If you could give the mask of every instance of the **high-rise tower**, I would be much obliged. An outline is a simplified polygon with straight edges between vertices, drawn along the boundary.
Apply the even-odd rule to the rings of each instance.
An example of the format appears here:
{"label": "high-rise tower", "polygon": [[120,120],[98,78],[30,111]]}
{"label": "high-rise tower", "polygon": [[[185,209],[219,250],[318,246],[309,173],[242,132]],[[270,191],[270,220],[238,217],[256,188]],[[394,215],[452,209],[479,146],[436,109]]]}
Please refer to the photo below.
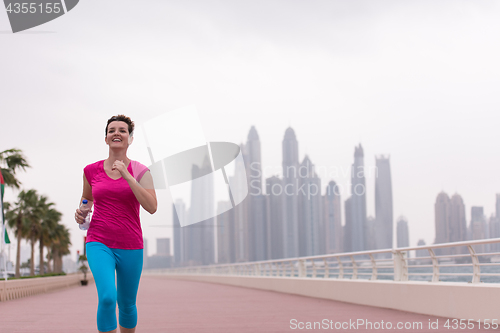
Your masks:
{"label": "high-rise tower", "polygon": [[462,198],[457,192],[451,197],[450,204],[450,236],[449,238],[450,242],[454,242],[465,241],[467,237],[466,222],[465,206]]}
{"label": "high-rise tower", "polygon": [[368,231],[366,220],[367,219],[366,208],[366,187],[363,149],[360,143],[359,147],[355,147],[354,162],[352,166],[351,183],[351,224],[350,228],[351,246],[351,251],[355,252],[365,250]]}
{"label": "high-rise tower", "polygon": [[[435,209],[435,244],[439,244],[446,243],[450,242],[450,231],[451,209],[451,204],[449,196],[444,192],[440,192],[436,198]],[[436,250],[437,254],[441,254],[444,255],[452,253],[448,247],[443,249]]]}
{"label": "high-rise tower", "polygon": [[345,225],[343,228],[343,236],[344,234],[343,243],[343,252],[352,252],[352,228],[353,224],[352,207],[352,196],[348,198],[347,198],[345,202],[344,203],[345,221]]}
{"label": "high-rise tower", "polygon": [[261,146],[258,134],[254,126],[252,126],[249,132],[245,148],[248,168],[249,172],[249,195],[247,200],[248,208],[248,224],[249,260],[265,260],[267,257],[267,228],[266,199],[263,193],[262,178],[261,155]]}
{"label": "high-rise tower", "polygon": [[185,242],[185,260],[191,264],[198,265],[202,264],[204,265],[214,263],[215,259],[214,228],[214,218],[202,220],[202,217],[209,216],[214,216],[214,191],[212,171],[209,158],[206,155],[201,166],[195,165],[192,166],[192,179],[198,180],[192,182],[191,191],[191,204],[188,213],[191,221],[203,221],[198,223],[183,227],[184,238]]}
{"label": "high-rise tower", "polygon": [[[471,206],[471,228],[472,240],[477,240],[489,238],[489,229],[487,225],[486,218],[484,214],[484,208],[477,206]],[[474,246],[475,251],[480,253],[487,252],[489,249],[488,243],[483,245],[478,245]]]}
{"label": "high-rise tower", "polygon": [[405,216],[401,216],[398,218],[397,225],[397,246],[398,248],[405,247],[409,247],[409,232],[408,221]]}
{"label": "high-rise tower", "polygon": [[325,249],[326,253],[339,253],[343,251],[343,232],[341,218],[341,199],[339,187],[337,185],[334,181],[330,181],[326,188],[325,194],[323,198],[323,222],[325,233]]}
{"label": "high-rise tower", "polygon": [[289,127],[286,129],[282,145],[283,159],[282,163],[283,171],[283,224],[283,232],[284,257],[298,257],[299,253],[299,237],[298,214],[298,202],[297,189],[298,179],[297,174],[299,165],[298,158],[298,143],[293,129]]}
{"label": "high-rise tower", "polygon": [[268,259],[279,259],[284,258],[284,251],[283,240],[284,242],[283,231],[284,224],[283,221],[283,203],[284,197],[282,193],[283,189],[282,180],[275,176],[266,179],[266,195],[267,203],[266,207],[267,223],[267,232],[268,236],[267,241],[267,251]]}
{"label": "high-rise tower", "polygon": [[234,210],[230,208],[232,207],[230,201],[219,201],[217,207],[217,249],[218,253],[217,260],[218,263],[230,263],[235,262],[235,249],[234,245],[235,235],[234,228],[235,224],[233,214],[234,216]]}
{"label": "high-rise tower", "polygon": [[299,176],[299,188],[302,190],[298,190],[299,212],[299,256],[307,256],[323,254],[326,252],[324,248],[325,242],[324,234],[325,232],[322,224],[321,203],[321,182],[314,170],[314,166],[307,155],[306,155],[300,166],[298,174]]}
{"label": "high-rise tower", "polygon": [[[234,207],[232,216],[234,225],[234,260],[237,262],[244,262],[250,260],[249,251],[249,243],[250,239],[249,230],[249,200],[248,195],[241,203]],[[230,183],[235,184],[232,191],[241,192],[238,196],[242,198],[245,187],[245,182],[248,186],[248,181],[247,176],[244,170],[248,170],[248,163],[249,159],[247,153],[246,147],[243,143],[239,145],[243,155],[244,165],[235,164],[235,172],[233,177],[231,177]],[[237,160],[236,163],[240,163],[242,162]]]}
{"label": "high-rise tower", "polygon": [[440,192],[436,198],[435,207],[435,244],[447,243],[450,242],[450,230],[451,208],[451,204],[449,196],[444,192]]}
{"label": "high-rise tower", "polygon": [[[185,246],[184,233],[182,228],[180,224],[180,220],[185,220],[185,216],[186,212],[185,205],[182,199],[177,199],[175,204],[172,205],[173,223],[173,228],[174,250],[174,261],[176,266],[183,264],[185,260]],[[178,214],[182,216],[179,218]]]}
{"label": "high-rise tower", "polygon": [[381,156],[376,157],[376,171],[377,169],[375,184],[375,205],[376,221],[375,236],[376,248],[381,249],[393,248],[393,209],[392,186],[390,163],[389,157]]}

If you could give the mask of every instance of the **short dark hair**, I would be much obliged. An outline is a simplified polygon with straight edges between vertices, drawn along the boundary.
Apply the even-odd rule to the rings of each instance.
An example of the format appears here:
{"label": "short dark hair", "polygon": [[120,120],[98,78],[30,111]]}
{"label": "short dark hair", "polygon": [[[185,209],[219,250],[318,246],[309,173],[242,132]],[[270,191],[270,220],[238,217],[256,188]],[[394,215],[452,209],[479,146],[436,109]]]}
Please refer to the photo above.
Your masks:
{"label": "short dark hair", "polygon": [[116,115],[118,116],[114,116],[109,119],[108,119],[105,131],[105,136],[107,135],[108,127],[111,122],[116,121],[122,121],[128,124],[128,131],[130,135],[132,135],[134,128],[134,122],[128,117],[124,115]]}

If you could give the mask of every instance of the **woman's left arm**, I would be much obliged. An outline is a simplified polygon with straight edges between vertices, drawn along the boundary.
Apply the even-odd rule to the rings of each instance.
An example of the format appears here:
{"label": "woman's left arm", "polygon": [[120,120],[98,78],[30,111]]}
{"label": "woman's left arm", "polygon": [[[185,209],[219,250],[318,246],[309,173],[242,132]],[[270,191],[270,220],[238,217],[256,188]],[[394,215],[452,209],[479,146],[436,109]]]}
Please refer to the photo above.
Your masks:
{"label": "woman's left arm", "polygon": [[118,169],[123,177],[128,183],[136,198],[139,202],[143,208],[151,214],[155,213],[157,209],[157,201],[156,194],[154,189],[153,180],[150,172],[146,171],[138,183],[133,176],[129,173],[125,166],[124,162],[116,160],[113,165],[113,169]]}

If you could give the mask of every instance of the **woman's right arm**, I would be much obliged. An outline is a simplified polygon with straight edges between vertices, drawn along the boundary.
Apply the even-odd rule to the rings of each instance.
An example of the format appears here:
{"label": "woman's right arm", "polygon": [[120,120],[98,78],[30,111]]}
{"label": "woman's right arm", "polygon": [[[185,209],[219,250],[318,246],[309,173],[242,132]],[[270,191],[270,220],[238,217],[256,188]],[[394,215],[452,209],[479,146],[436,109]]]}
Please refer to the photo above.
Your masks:
{"label": "woman's right arm", "polygon": [[[92,211],[93,201],[94,200],[92,194],[92,188],[88,181],[87,180],[84,173],[83,178],[83,191],[81,199],[79,204],[78,207],[80,206],[83,200],[88,200],[88,204],[90,208],[90,211]],[[79,208],[77,208],[76,211],[75,215],[75,219],[77,223],[82,224],[84,223],[84,219]]]}

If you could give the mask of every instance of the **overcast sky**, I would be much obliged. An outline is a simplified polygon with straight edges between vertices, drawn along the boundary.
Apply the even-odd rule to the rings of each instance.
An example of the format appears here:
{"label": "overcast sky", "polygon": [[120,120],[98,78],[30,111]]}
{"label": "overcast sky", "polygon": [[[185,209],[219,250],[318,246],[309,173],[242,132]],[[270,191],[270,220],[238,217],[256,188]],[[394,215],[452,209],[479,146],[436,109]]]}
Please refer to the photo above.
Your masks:
{"label": "overcast sky", "polygon": [[[353,160],[354,146],[360,143],[364,146],[366,166],[373,166],[377,154],[389,154],[391,160],[395,221],[400,214],[408,217],[411,246],[422,238],[428,244],[434,241],[434,202],[439,191],[462,194],[470,223],[470,206],[484,206],[486,215],[494,213],[495,193],[500,193],[499,114],[500,68],[500,3],[495,1],[223,1],[100,1],[84,0],[67,14],[53,21],[22,33],[11,34],[6,12],[0,9],[0,151],[14,147],[22,149],[33,168],[19,175],[25,189],[35,188],[55,202],[72,234],[73,252],[83,248],[83,233],[72,218],[82,191],[83,166],[108,157],[103,132],[109,116],[125,113],[138,123],[187,105],[196,105],[208,141],[244,142],[251,125],[255,125],[261,140],[263,165],[271,168],[281,166],[281,143],[286,127],[291,126],[297,135],[300,160],[307,152],[314,165],[348,170]],[[159,210],[153,217],[142,211],[144,236],[149,239],[149,254],[156,252],[155,237],[171,237],[171,203],[169,192],[159,191]],[[368,214],[374,215],[374,178],[368,178]],[[348,187],[348,174],[333,178]],[[8,191],[5,200],[14,201],[13,193]],[[323,174],[323,187],[332,178]]]}

